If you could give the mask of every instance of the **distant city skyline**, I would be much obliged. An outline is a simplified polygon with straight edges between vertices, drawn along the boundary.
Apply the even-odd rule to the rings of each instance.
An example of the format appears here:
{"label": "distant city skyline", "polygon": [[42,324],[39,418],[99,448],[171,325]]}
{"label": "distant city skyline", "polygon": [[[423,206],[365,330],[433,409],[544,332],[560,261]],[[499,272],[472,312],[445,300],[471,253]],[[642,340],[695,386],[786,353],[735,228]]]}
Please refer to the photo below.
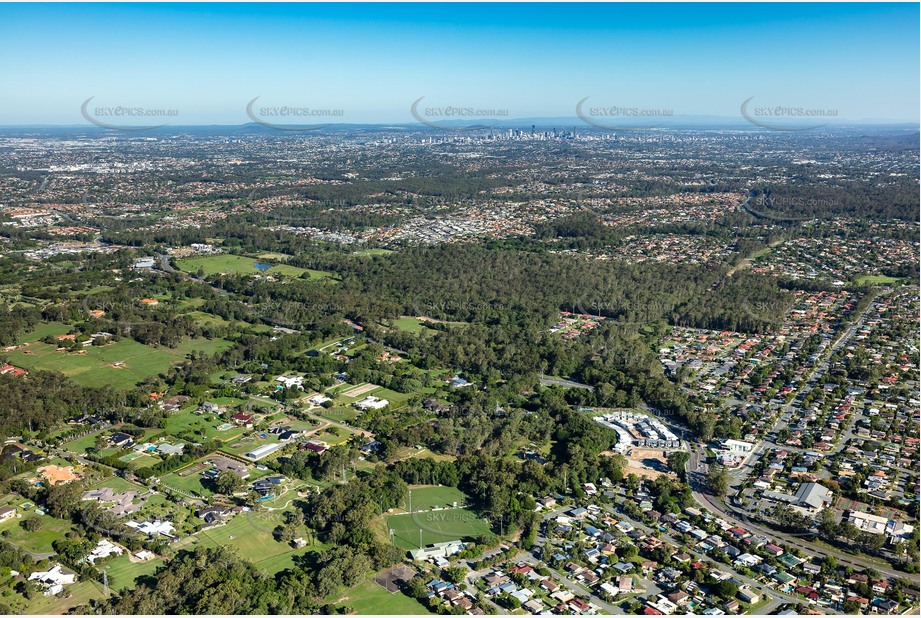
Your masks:
{"label": "distant city skyline", "polygon": [[754,111],[788,116],[824,114],[818,122],[919,122],[919,5],[914,3],[866,4],[422,4],[294,4],[0,4],[0,125],[155,125],[312,124],[433,124],[541,118],[577,118],[577,103],[602,125],[667,124],[664,119],[704,116],[743,119],[740,108],[749,99]]}

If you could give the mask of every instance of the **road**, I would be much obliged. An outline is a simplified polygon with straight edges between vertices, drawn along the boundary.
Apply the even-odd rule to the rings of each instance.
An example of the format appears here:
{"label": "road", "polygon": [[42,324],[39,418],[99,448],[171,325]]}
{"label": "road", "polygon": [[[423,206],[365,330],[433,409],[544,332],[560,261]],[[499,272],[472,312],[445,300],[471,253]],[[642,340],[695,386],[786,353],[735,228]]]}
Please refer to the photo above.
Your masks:
{"label": "road", "polygon": [[[584,585],[571,579],[548,565],[542,565],[549,570],[556,581],[566,586],[575,593],[582,596],[587,596],[592,604],[594,604],[606,613],[612,615],[621,615],[626,614],[622,609],[603,600],[592,593],[591,590]],[[530,553],[526,553],[521,559],[523,561],[533,565],[544,564]]]}
{"label": "road", "polygon": [[172,274],[176,274],[210,288],[220,295],[225,296],[229,295],[227,291],[212,285],[206,281],[186,272],[178,270],[171,265],[169,256],[162,254],[158,254],[156,257],[160,270]]}
{"label": "road", "polygon": [[849,565],[862,570],[872,569],[888,577],[909,579],[917,589],[920,576],[899,571],[839,550],[823,547],[787,533],[751,521],[745,513],[722,502],[705,491],[705,474],[697,470],[701,460],[699,449],[693,449],[689,465],[688,479],[692,489],[694,499],[713,513],[718,514],[726,520],[752,532],[756,532],[778,540],[782,543],[802,550],[808,554],[821,557],[834,556],[840,563]]}
{"label": "road", "polygon": [[[744,512],[724,503],[708,493],[705,487],[705,464],[702,463],[706,456],[701,454],[702,446],[691,448],[691,457],[688,463],[688,478],[696,501],[716,513],[721,514],[724,518],[749,530],[780,539],[784,543],[796,547],[816,556],[834,556],[839,562],[863,569],[871,568],[887,576],[906,578],[918,586],[919,578],[917,574],[913,575],[880,565],[875,562],[831,548],[825,548],[790,534],[775,530],[767,526],[752,522]],[[875,304],[875,295],[859,318],[851,323],[846,331],[828,348],[808,379],[782,411],[777,422],[769,433],[775,434],[786,425],[785,417],[789,414],[801,395],[813,387],[829,368],[830,360],[837,350],[848,343],[864,322]],[[763,452],[776,445],[763,438],[755,447],[743,465],[731,474],[739,481],[747,477]],[[843,436],[838,449],[845,443]]]}
{"label": "road", "polygon": [[589,385],[561,378],[544,377],[540,379],[540,384],[544,386],[560,386],[564,387],[585,389],[590,391],[594,391],[594,387]]}
{"label": "road", "polygon": [[[769,613],[770,608],[775,608],[785,603],[809,603],[805,599],[791,595],[766,587],[759,582],[737,572],[730,566],[719,563],[718,568],[723,571],[728,571],[733,577],[746,584],[750,589],[758,592],[771,600],[770,606],[759,609],[759,614]],[[668,532],[662,532],[642,523],[634,521],[623,513],[606,505],[601,507],[617,519],[626,521],[638,529],[650,534],[657,536],[664,541],[670,543],[676,547],[686,547],[685,543]],[[697,560],[713,562],[703,554],[698,552],[692,548],[685,548],[687,553]],[[829,608],[822,608],[828,613],[839,613]]]}
{"label": "road", "polygon": [[751,452],[740,467],[729,473],[737,482],[737,490],[742,482],[751,475],[754,465],[761,459],[761,455],[767,450],[776,446],[767,439],[767,435],[776,435],[789,425],[789,420],[784,420],[792,417],[794,410],[803,396],[814,388],[827,372],[830,366],[831,359],[840,348],[849,343],[857,331],[865,321],[870,312],[876,307],[875,299],[879,294],[875,294],[859,318],[850,324],[845,332],[840,335],[824,352],[820,360],[789,402],[782,407],[778,415],[778,419],[768,432],[763,433],[765,437],[754,446]]}

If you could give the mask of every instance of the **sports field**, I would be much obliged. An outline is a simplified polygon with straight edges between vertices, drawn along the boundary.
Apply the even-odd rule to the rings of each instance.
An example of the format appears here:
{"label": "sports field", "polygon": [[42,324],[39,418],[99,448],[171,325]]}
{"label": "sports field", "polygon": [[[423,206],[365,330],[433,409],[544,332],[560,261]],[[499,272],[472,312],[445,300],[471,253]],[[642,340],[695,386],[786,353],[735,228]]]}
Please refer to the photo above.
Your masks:
{"label": "sports field", "polygon": [[[468,509],[462,508],[467,499],[464,493],[454,487],[440,486],[418,486],[411,489],[413,514],[406,513],[388,516],[385,521],[387,534],[392,528],[394,545],[404,549],[414,549],[419,547],[421,529],[423,545],[454,540],[471,540],[481,534],[490,532],[490,524]],[[409,509],[409,494],[406,495],[405,509]],[[453,508],[455,501],[459,508]]]}
{"label": "sports field", "polygon": [[420,547],[420,530],[422,545],[457,540],[472,540],[482,534],[490,532],[490,525],[484,520],[480,519],[471,511],[463,508],[418,512],[411,514],[395,515],[385,518],[388,530],[393,530],[393,541],[395,546],[404,549],[415,549]]}
{"label": "sports field", "polygon": [[[411,488],[412,498],[412,511],[427,510],[439,507],[452,507],[456,501],[458,506],[464,506],[467,501],[466,495],[461,491],[454,487],[442,486],[423,486]],[[409,504],[404,505],[408,511]]]}

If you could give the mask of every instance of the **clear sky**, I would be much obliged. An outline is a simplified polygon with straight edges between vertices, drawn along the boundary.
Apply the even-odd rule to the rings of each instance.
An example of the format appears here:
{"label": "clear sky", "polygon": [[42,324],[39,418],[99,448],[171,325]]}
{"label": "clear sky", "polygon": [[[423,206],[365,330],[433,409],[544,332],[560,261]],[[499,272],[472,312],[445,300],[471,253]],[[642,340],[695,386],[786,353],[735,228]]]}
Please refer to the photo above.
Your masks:
{"label": "clear sky", "polygon": [[267,4],[0,4],[0,124],[84,124],[79,106],[91,96],[94,104],[178,109],[172,124],[237,124],[247,122],[246,103],[258,96],[261,104],[343,110],[341,122],[413,122],[409,106],[424,95],[426,104],[508,110],[509,118],[574,116],[576,102],[590,95],[592,104],[671,109],[674,114],[738,117],[741,102],[750,97],[763,104],[835,109],[841,119],[919,121],[919,4],[766,4],[401,4],[397,5]]}

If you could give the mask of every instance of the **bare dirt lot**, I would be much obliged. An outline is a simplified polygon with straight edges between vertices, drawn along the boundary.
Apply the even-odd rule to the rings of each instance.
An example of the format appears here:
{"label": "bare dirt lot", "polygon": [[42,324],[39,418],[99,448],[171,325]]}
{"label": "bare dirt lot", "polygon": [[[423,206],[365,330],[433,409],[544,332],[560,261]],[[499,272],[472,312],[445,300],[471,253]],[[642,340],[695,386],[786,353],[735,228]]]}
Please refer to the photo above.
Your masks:
{"label": "bare dirt lot", "polygon": [[[675,476],[667,467],[667,456],[666,452],[660,449],[651,449],[633,448],[627,456],[628,464],[624,471],[624,475],[635,474],[642,478],[654,479],[662,475]],[[605,452],[605,454],[614,454],[611,452]]]}

